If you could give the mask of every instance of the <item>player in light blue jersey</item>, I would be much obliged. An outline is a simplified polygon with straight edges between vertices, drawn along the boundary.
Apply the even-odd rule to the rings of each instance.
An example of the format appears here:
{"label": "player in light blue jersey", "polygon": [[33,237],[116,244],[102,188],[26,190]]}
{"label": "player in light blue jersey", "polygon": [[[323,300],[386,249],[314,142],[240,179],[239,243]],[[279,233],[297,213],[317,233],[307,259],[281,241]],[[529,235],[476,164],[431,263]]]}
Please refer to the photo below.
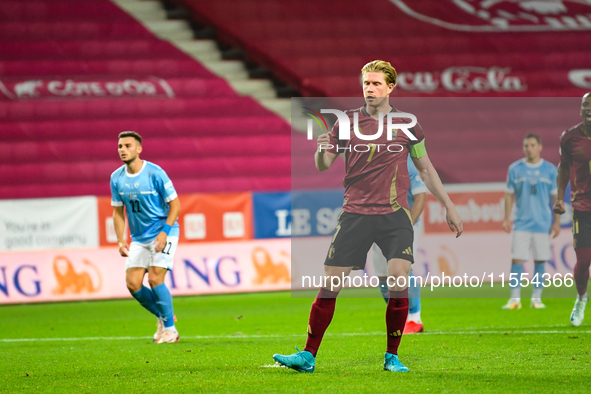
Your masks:
{"label": "player in light blue jersey", "polygon": [[[552,213],[551,207],[557,199],[557,169],[555,165],[542,159],[541,155],[542,147],[541,139],[536,134],[527,134],[523,141],[523,150],[526,158],[517,161],[510,165],[508,173],[505,201],[505,217],[503,225],[504,232],[511,232],[510,217],[514,200],[516,207],[513,226],[512,243],[512,255],[511,276],[517,280],[510,280],[511,292],[511,298],[502,309],[521,309],[521,280],[523,272],[523,263],[529,260],[531,248],[535,266],[533,275],[523,277],[535,281],[530,306],[536,309],[546,308],[541,299],[544,280],[545,262],[549,260],[551,251],[550,244],[550,236],[555,238],[560,232],[560,215]],[[554,215],[554,225],[552,222]]]}
{"label": "player in light blue jersey", "polygon": [[[119,134],[118,151],[121,159],[125,164],[112,173],[110,184],[111,188],[114,224],[119,246],[119,253],[126,258],[126,283],[131,294],[141,305],[158,318],[154,343],[170,343],[179,341],[179,335],[174,323],[174,317],[171,294],[164,281],[167,271],[172,269],[174,255],[179,239],[179,227],[176,221],[180,212],[180,203],[176,192],[168,176],[159,166],[139,158],[142,148],[142,139],[138,133],[127,131]],[[127,218],[132,239],[131,246],[127,243],[124,236],[125,223],[124,208]],[[150,289],[142,284],[147,271]]]}
{"label": "player in light blue jersey", "polygon": [[[413,253],[415,256],[418,249],[418,235],[423,234],[423,224],[420,219],[422,213],[426,202],[426,186],[420,177],[409,155],[407,162],[410,184],[410,189],[407,195],[407,200],[410,208],[414,228],[413,249]],[[409,283],[409,313],[403,334],[411,334],[425,331],[424,330],[420,314],[421,309],[420,296],[420,288],[414,280]],[[372,256],[375,272],[379,279],[380,290],[385,301],[388,302],[389,296],[387,281],[387,262],[380,249],[375,243],[372,247]],[[412,267],[409,275],[413,276]]]}

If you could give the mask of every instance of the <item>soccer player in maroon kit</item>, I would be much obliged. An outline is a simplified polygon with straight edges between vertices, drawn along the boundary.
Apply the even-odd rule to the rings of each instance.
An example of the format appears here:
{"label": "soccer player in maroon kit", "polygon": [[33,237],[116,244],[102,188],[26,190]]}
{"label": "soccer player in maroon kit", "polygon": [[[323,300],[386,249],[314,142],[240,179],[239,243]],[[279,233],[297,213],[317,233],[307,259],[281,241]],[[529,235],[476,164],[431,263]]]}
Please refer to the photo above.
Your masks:
{"label": "soccer player in maroon kit", "polygon": [[[318,139],[318,149],[315,154],[316,167],[321,171],[327,170],[340,153],[344,152],[346,161],[345,189],[343,212],[339,218],[325,262],[325,276],[329,278],[342,278],[348,276],[353,269],[364,269],[367,253],[375,241],[388,261],[389,299],[386,310],[387,346],[384,363],[384,370],[406,373],[409,369],[398,360],[398,348],[409,310],[407,278],[413,261],[413,228],[407,198],[410,183],[407,166],[407,158],[410,154],[421,178],[427,187],[447,209],[447,224],[459,237],[463,230],[461,219],[444,189],[437,173],[427,156],[423,132],[418,124],[408,129],[414,138],[398,129],[390,141],[386,132],[370,143],[360,138],[353,131],[349,140],[339,140],[339,127],[337,122],[330,133],[320,135]],[[365,106],[345,112],[354,126],[354,115],[358,116],[359,132],[365,136],[376,135],[379,126],[380,112],[385,132],[387,113],[400,112],[389,104],[389,97],[396,83],[396,72],[390,63],[378,60],[365,64],[362,70]],[[305,350],[291,355],[274,354],[273,359],[283,365],[301,372],[314,372],[315,358],[324,334],[332,319],[335,308],[336,298],[342,288],[342,283],[328,282],[319,292],[312,306],[309,319],[308,334]],[[393,123],[409,123],[403,118],[394,116]],[[396,281],[400,277],[404,277],[404,281]]]}
{"label": "soccer player in maroon kit", "polygon": [[582,123],[563,132],[560,138],[560,163],[558,167],[558,197],[553,209],[555,213],[561,214],[565,212],[564,201],[565,189],[570,178],[572,193],[571,199],[573,208],[572,223],[573,243],[577,258],[576,264],[574,268],[574,277],[578,295],[570,319],[572,326],[579,326],[583,323],[585,309],[588,299],[587,288],[591,258],[591,92],[583,95],[580,113],[583,119]]}

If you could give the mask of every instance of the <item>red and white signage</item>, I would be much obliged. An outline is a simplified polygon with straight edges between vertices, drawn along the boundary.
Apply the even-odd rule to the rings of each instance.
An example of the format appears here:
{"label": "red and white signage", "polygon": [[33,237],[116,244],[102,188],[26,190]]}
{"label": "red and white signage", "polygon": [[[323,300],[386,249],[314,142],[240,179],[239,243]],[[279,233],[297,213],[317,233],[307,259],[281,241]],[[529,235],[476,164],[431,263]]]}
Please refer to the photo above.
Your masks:
{"label": "red and white signage", "polygon": [[[197,194],[180,195],[181,211],[178,221],[180,228],[180,235],[179,242],[183,243],[190,242],[212,242],[228,240],[247,240],[253,238],[252,219],[252,193],[241,193]],[[111,246],[117,243],[112,219],[113,209],[110,204],[111,200],[107,197],[99,197],[98,206],[100,233],[100,246]]]}
{"label": "red and white signage", "polygon": [[137,97],[142,96],[146,97],[171,98],[175,97],[174,91],[165,79],[153,77],[129,77],[131,78],[109,80],[101,79],[91,80],[75,78],[34,79],[30,80],[14,80],[6,79],[0,80],[0,89],[5,99],[18,100],[44,99],[101,98]]}
{"label": "red and white signage", "polygon": [[409,0],[389,0],[402,11],[415,19],[452,30],[475,32],[542,31],[591,30],[591,2],[584,0],[453,0],[440,0],[436,6],[431,2],[424,2]]}
{"label": "red and white signage", "polygon": [[[502,231],[502,225],[504,218],[504,191],[483,191],[481,192],[448,192],[462,220],[465,233],[488,231]],[[423,215],[423,219],[426,233],[449,233],[450,231],[446,219],[446,211],[443,205],[431,194],[427,194],[427,200]]]}
{"label": "red and white signage", "polygon": [[577,69],[571,70],[568,74],[568,79],[574,86],[585,89],[591,89],[591,69]]}
{"label": "red and white signage", "polygon": [[476,93],[497,92],[519,92],[527,90],[527,84],[525,78],[513,74],[510,67],[450,67],[440,72],[427,71],[411,72],[400,72],[398,76],[396,88],[406,91],[410,91],[426,93],[431,93],[439,91],[446,91],[460,93],[467,93],[472,92]]}

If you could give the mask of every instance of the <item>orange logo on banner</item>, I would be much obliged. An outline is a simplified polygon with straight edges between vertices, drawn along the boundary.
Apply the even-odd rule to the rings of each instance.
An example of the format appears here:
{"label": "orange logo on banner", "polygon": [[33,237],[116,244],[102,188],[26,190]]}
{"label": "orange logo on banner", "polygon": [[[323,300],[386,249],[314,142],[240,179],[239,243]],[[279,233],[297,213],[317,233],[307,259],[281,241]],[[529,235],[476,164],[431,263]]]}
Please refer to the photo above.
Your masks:
{"label": "orange logo on banner", "polygon": [[252,196],[250,192],[238,193],[196,194],[180,195],[181,211],[178,221],[180,228],[179,243],[194,242],[203,242],[252,239]]}
{"label": "orange logo on banner", "polygon": [[[98,197],[99,230],[99,236],[100,246],[112,246],[117,245],[117,239],[114,228],[113,219],[113,208],[111,205],[111,197]],[[127,220],[126,221],[126,227],[124,233],[128,243],[131,241]]]}
{"label": "orange logo on banner", "polygon": [[[505,192],[497,191],[492,192],[456,192],[448,193],[462,219],[464,231],[466,233],[477,231],[502,231],[502,225],[504,218],[504,200]],[[446,211],[444,207],[433,195],[427,194],[427,200],[423,216],[425,231],[427,233],[451,233],[446,221]]]}
{"label": "orange logo on banner", "polygon": [[439,268],[440,272],[444,273],[448,275],[456,275],[457,271],[459,267],[459,262],[454,252],[449,248],[444,245],[441,246],[442,254],[437,257],[437,261]]}
{"label": "orange logo on banner", "polygon": [[[282,281],[286,283],[290,283],[290,275],[288,269],[282,262],[276,263],[273,262],[270,255],[267,250],[261,247],[257,247],[252,252],[252,259],[257,275],[257,277],[253,280],[253,284],[263,284],[265,281],[273,284],[279,283]],[[286,252],[280,252],[283,256],[289,259],[291,257]]]}
{"label": "orange logo on banner", "polygon": [[72,263],[66,256],[56,256],[53,262],[53,269],[57,284],[56,288],[53,289],[53,294],[62,295],[67,293],[74,294],[80,294],[84,292],[91,293],[97,292],[102,286],[102,279],[99,271],[94,265],[85,259],[83,259],[83,263],[95,270],[98,280],[98,287],[93,285],[91,277],[88,272],[84,271],[80,273],[76,272]]}
{"label": "orange logo on banner", "polygon": [[[179,243],[196,242],[206,242],[232,240],[247,240],[253,238],[252,223],[252,195],[248,192],[241,193],[193,194],[180,195],[181,211],[178,221],[180,228]],[[113,213],[110,197],[98,197],[100,246],[115,246],[117,242],[112,219]],[[125,232],[127,240],[131,242],[129,230],[126,222],[126,228]]]}

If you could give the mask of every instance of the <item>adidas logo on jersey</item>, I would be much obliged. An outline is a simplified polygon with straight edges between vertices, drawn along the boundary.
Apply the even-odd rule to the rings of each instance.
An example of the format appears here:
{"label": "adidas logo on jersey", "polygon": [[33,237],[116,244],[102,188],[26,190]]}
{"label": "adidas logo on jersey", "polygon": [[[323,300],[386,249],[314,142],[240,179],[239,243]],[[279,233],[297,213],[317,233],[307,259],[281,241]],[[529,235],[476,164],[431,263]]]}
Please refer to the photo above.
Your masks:
{"label": "adidas logo on jersey", "polygon": [[413,255],[412,250],[412,249],[413,248],[409,247],[402,252],[404,254],[411,255],[411,256]]}

